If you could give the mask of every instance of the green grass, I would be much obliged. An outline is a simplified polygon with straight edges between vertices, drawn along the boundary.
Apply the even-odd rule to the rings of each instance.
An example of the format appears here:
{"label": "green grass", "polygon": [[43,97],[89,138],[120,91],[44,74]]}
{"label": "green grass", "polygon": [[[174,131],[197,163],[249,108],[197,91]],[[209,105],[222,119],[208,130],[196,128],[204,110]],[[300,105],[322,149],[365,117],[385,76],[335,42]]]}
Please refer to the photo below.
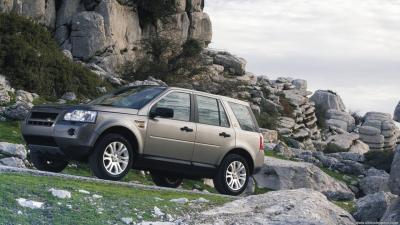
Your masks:
{"label": "green grass", "polygon": [[8,121],[6,122],[0,122],[0,142],[20,143],[24,143],[23,139],[22,138],[20,130],[20,126],[19,122],[15,121]]}
{"label": "green grass", "polygon": [[[162,220],[159,218],[153,218],[152,211],[156,205],[162,212],[170,214],[175,218],[179,216],[185,215],[202,211],[214,206],[220,205],[229,201],[231,199],[221,196],[207,196],[189,193],[183,193],[172,191],[167,191],[147,190],[143,189],[91,182],[71,180],[51,177],[42,177],[12,174],[0,174],[0,224],[85,224],[122,224],[121,218],[126,217],[131,217],[136,221],[141,221],[140,217],[147,221]],[[15,200],[19,198],[40,201],[45,203],[45,209],[30,209],[19,206]],[[170,202],[171,199],[181,198],[183,197],[193,200],[202,197],[207,199],[211,202],[203,204],[186,204],[182,205]],[[72,199],[58,199],[52,196],[48,190],[51,188],[62,189],[72,192]],[[88,191],[92,194],[90,195],[83,194],[78,192],[79,188]],[[104,198],[96,199],[92,197],[94,193],[102,196]]]}
{"label": "green grass", "polygon": [[[150,174],[145,174],[144,176],[140,173],[141,172],[136,170],[132,170],[121,180],[124,182],[128,182],[141,184],[148,185],[155,185],[151,178]],[[181,186],[182,189],[190,190],[194,190],[195,189],[200,191],[204,191],[205,190],[211,193],[217,193],[215,189],[204,184],[202,180],[188,180],[186,178]],[[86,177],[94,177],[88,165],[80,163],[76,163],[77,167],[68,167],[61,173],[67,174]]]}
{"label": "green grass", "polygon": [[338,206],[351,214],[353,214],[356,210],[356,205],[354,201],[333,201],[335,202],[332,202]]}

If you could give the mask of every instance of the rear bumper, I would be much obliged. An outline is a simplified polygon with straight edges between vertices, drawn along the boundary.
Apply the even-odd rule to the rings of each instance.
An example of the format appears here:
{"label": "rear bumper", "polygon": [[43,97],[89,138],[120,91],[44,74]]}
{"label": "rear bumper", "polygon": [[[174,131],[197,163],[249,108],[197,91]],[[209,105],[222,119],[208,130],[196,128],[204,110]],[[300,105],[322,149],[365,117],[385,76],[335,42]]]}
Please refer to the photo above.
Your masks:
{"label": "rear bumper", "polygon": [[255,159],[255,162],[253,174],[255,174],[261,171],[262,168],[264,164],[264,160],[265,154],[264,156],[264,151],[258,151]]}
{"label": "rear bumper", "polygon": [[71,159],[81,159],[89,155],[94,144],[97,134],[93,132],[95,124],[81,123],[74,123],[62,121],[49,127],[45,126],[31,125],[24,123],[22,127],[22,134],[31,152],[39,152],[63,157]]}

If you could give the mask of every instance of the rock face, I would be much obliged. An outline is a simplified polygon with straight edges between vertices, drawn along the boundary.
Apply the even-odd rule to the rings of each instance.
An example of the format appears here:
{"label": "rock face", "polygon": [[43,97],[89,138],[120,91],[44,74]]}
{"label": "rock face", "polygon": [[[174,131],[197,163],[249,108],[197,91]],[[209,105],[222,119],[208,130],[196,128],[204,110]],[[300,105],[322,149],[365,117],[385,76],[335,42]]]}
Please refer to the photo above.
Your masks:
{"label": "rock face", "polygon": [[240,225],[249,224],[286,224],[290,225],[305,224],[345,225],[356,223],[350,214],[327,200],[326,197],[318,192],[308,189],[292,190],[272,192],[261,195],[247,197],[228,203],[223,206],[212,209],[203,213],[195,219],[200,224],[236,224]]}
{"label": "rock face", "polygon": [[395,109],[393,120],[398,121],[396,122],[400,122],[400,102],[399,102]]}
{"label": "rock face", "polygon": [[360,139],[367,144],[368,144],[371,150],[393,150],[397,143],[400,132],[399,128],[396,125],[392,119],[390,114],[375,112],[368,112],[364,117],[364,122],[359,129]]}
{"label": "rock face", "polygon": [[380,220],[384,215],[387,209],[391,204],[396,197],[396,196],[390,193],[380,192],[377,193],[368,195],[362,198],[357,200],[356,204],[357,206],[357,210],[354,214],[354,218],[358,221],[363,222],[379,222]]}
{"label": "rock face", "polygon": [[296,162],[267,157],[266,157],[264,166],[260,172],[254,175],[255,180],[259,187],[275,190],[281,190],[305,188],[309,188],[320,192],[327,196],[329,199],[336,200],[350,200],[354,199],[354,193],[348,188],[346,184],[337,181],[312,164],[301,162]]}
{"label": "rock face", "polygon": [[393,160],[390,174],[389,185],[391,192],[397,195],[400,195],[400,144],[397,148],[394,159]]}
{"label": "rock face", "polygon": [[345,106],[340,96],[332,91],[318,90],[312,95],[311,99],[314,103],[315,101],[316,106],[320,108],[324,111],[327,111],[331,109],[339,111],[345,111]]}
{"label": "rock face", "polygon": [[51,28],[55,28],[56,14],[56,9],[55,0],[34,0],[36,1],[28,0],[0,0],[0,12],[7,13],[14,13],[20,15],[26,16],[39,22]]}
{"label": "rock face", "polygon": [[355,126],[355,120],[349,113],[341,111],[334,109],[329,109],[326,113],[326,125],[329,126],[333,126],[339,128],[348,132],[352,132],[354,130]]}
{"label": "rock face", "polygon": [[369,195],[369,194],[373,194],[379,192],[390,192],[388,184],[389,180],[389,174],[388,174],[384,171],[379,170],[372,168],[367,171],[366,175],[360,182],[360,187],[364,194]]}

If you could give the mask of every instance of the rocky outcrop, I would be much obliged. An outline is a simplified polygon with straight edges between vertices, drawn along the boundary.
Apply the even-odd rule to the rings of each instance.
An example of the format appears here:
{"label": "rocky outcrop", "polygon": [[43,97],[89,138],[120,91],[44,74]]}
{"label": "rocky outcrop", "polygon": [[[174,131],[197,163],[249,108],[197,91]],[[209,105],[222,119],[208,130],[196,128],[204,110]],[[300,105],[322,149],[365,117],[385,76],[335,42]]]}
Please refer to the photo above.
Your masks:
{"label": "rocky outcrop", "polygon": [[0,108],[0,116],[0,120],[21,120],[25,119],[29,112],[29,111],[33,106],[32,102],[37,98],[40,97],[36,94],[21,90],[19,90],[15,92],[15,103],[6,107]]}
{"label": "rocky outcrop", "polygon": [[377,193],[368,195],[364,197],[357,200],[356,203],[357,207],[357,211],[354,213],[354,217],[357,221],[362,222],[379,222],[384,215],[388,207],[389,207],[396,197],[396,196],[390,193],[380,192]]}
{"label": "rocky outcrop", "polygon": [[307,224],[317,224],[334,225],[347,225],[354,224],[355,221],[350,214],[327,200],[326,197],[318,192],[308,189],[293,190],[270,192],[266,194],[242,198],[202,213],[194,220],[201,224],[236,224],[240,225],[255,224],[286,224],[290,225]]}
{"label": "rocky outcrop", "polygon": [[390,176],[389,185],[391,192],[397,195],[400,195],[400,144],[397,148],[392,164],[391,169]]}
{"label": "rocky outcrop", "polygon": [[316,106],[317,107],[321,109],[321,111],[325,112],[331,109],[344,112],[345,110],[345,106],[340,96],[334,92],[333,91],[317,90],[312,96],[310,99],[314,102],[315,102]]}
{"label": "rocky outcrop", "polygon": [[392,119],[390,114],[375,112],[368,112],[364,117],[364,122],[359,129],[360,139],[367,144],[368,144],[371,150],[393,150],[397,143],[400,132],[399,128],[396,125]]}
{"label": "rocky outcrop", "polygon": [[33,0],[35,1],[29,0],[0,0],[0,12],[5,13],[14,13],[20,15],[22,15],[37,21],[52,29],[55,27],[56,17],[56,9],[55,0]]}
{"label": "rocky outcrop", "polygon": [[367,195],[376,193],[381,192],[390,192],[388,184],[389,180],[389,174],[384,171],[375,169],[376,168],[370,168],[365,175],[365,177],[360,180],[360,188],[363,192],[363,193]]}
{"label": "rocky outcrop", "polygon": [[8,82],[4,76],[0,74],[0,107],[1,105],[5,105],[9,103],[10,103],[11,99],[10,93],[14,93],[14,89],[11,88]]}
{"label": "rocky outcrop", "polygon": [[329,199],[336,200],[350,200],[354,199],[354,193],[348,188],[346,184],[337,181],[325,173],[320,169],[314,165],[309,163],[288,161],[269,157],[266,157],[264,165],[261,171],[254,175],[257,185],[262,188],[266,188],[274,190],[281,190],[305,188],[309,188],[320,192],[327,196]]}
{"label": "rocky outcrop", "polygon": [[339,128],[348,132],[352,132],[354,130],[355,126],[355,120],[353,116],[346,112],[337,110],[335,109],[329,109],[326,113],[326,120],[325,122],[327,126],[333,126]]}
{"label": "rocky outcrop", "polygon": [[207,50],[206,49],[205,54],[211,57],[212,57],[214,65],[215,64],[220,65],[224,67],[224,70],[226,70],[236,75],[240,76],[245,74],[246,61],[242,58],[235,56],[228,52],[223,51]]}

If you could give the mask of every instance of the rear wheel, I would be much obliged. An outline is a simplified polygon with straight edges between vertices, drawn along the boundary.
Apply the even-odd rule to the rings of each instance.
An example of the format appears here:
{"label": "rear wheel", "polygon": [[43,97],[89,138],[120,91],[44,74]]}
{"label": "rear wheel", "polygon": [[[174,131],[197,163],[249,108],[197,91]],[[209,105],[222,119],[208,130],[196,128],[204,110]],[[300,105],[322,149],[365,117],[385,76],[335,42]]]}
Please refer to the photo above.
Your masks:
{"label": "rear wheel", "polygon": [[226,156],[222,162],[214,179],[214,185],[217,191],[222,194],[231,195],[239,195],[244,192],[247,186],[249,180],[250,172],[248,164],[244,157],[236,154],[231,154]]}
{"label": "rear wheel", "polygon": [[53,157],[50,155],[38,152],[31,152],[30,155],[30,160],[32,163],[38,170],[52,172],[58,173],[62,171],[66,168],[68,164],[67,160],[60,159],[56,159],[55,155]]}
{"label": "rear wheel", "polygon": [[170,176],[166,175],[156,172],[152,171],[151,174],[153,182],[158,186],[173,188],[177,188],[178,187],[182,184],[183,180],[184,179],[174,176]]}
{"label": "rear wheel", "polygon": [[106,135],[99,140],[96,144],[93,152],[89,158],[89,163],[92,170],[96,177],[101,179],[114,180],[119,180],[123,178],[129,171],[132,168],[134,153],[133,149],[129,142],[125,138],[125,137],[119,134],[115,134],[111,133]]}

